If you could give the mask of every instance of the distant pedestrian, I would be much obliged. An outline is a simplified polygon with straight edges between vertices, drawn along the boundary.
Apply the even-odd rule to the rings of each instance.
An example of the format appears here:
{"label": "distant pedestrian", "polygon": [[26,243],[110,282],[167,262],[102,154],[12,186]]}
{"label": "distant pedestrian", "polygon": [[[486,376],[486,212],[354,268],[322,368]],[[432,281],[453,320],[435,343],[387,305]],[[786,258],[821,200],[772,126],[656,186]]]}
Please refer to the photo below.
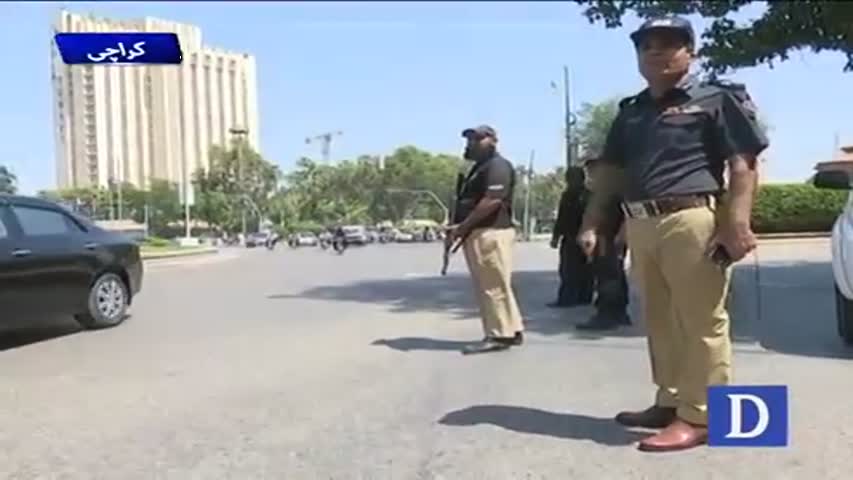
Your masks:
{"label": "distant pedestrian", "polygon": [[450,245],[462,241],[466,261],[472,278],[482,320],[485,336],[483,340],[467,346],[462,353],[482,353],[503,350],[523,344],[523,320],[511,285],[512,255],[515,238],[513,223],[512,201],[516,178],[513,165],[497,152],[497,134],[493,128],[485,125],[464,130],[461,134],[467,141],[464,157],[473,163],[461,186],[451,227],[445,240]]}
{"label": "distant pedestrian", "polygon": [[578,240],[589,255],[595,250],[608,204],[616,193],[622,196],[633,273],[642,296],[654,383],[658,386],[654,405],[643,411],[618,413],[615,420],[627,426],[663,429],[640,443],[641,451],[665,451],[692,448],[707,440],[707,386],[729,383],[731,372],[731,347],[729,317],[725,302],[730,279],[729,263],[740,260],[757,245],[749,222],[756,185],[756,158],[769,144],[758,126],[755,109],[743,85],[691,76],[688,69],[694,57],[695,35],[689,21],[676,16],[647,20],[631,37],[636,50],[640,70],[649,88],[620,102],[618,115],[612,124],[602,156],[602,175]]}
{"label": "distant pedestrian", "polygon": [[589,193],[585,185],[585,176],[583,168],[574,166],[567,169],[565,174],[566,186],[561,196],[555,223],[550,244],[552,248],[559,249],[559,265],[558,269],[560,281],[556,301],[547,305],[553,308],[566,308],[591,303],[593,295],[593,275],[592,266],[576,241],[582,222],[583,214],[587,204]]}
{"label": "distant pedestrian", "polygon": [[[596,312],[587,322],[577,325],[578,330],[607,330],[631,323],[627,310],[629,293],[624,261],[626,253],[626,245],[624,231],[624,215],[621,210],[621,202],[619,196],[614,196],[605,209],[607,221],[598,228],[598,241],[589,261],[592,266],[596,296],[595,304]],[[596,189],[596,181],[600,175],[598,158],[590,158],[585,161],[587,176],[587,189],[594,193]]]}

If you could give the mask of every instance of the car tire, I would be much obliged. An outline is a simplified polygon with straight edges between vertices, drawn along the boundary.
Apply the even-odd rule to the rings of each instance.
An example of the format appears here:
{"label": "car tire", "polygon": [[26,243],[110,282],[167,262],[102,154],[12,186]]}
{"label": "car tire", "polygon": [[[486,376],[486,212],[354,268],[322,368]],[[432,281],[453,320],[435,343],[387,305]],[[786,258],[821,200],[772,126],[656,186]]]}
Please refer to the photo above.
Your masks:
{"label": "car tire", "polygon": [[87,301],[88,311],[75,316],[76,320],[86,329],[99,329],[117,326],[125,320],[130,300],[128,289],[121,277],[113,273],[104,273],[94,282],[90,289]]}
{"label": "car tire", "polygon": [[853,345],[853,301],[846,298],[836,285],[835,290],[835,295],[836,315],[838,333],[846,345]]}

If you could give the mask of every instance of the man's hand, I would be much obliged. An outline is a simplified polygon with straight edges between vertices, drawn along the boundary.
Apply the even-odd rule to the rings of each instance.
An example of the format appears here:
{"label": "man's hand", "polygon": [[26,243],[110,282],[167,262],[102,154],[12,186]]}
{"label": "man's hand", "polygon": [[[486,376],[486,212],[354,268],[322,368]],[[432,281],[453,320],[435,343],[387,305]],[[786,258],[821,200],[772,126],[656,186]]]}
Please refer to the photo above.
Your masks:
{"label": "man's hand", "polygon": [[550,243],[550,247],[553,249],[557,249],[559,246],[559,240],[560,240],[558,236],[552,236]]}
{"label": "man's hand", "polygon": [[717,246],[723,246],[733,262],[736,262],[742,259],[749,253],[757,247],[757,240],[748,223],[739,223],[731,226],[721,226],[716,233],[711,242],[709,249],[710,252]]}
{"label": "man's hand", "polygon": [[587,258],[591,259],[595,251],[597,243],[597,235],[595,230],[587,228],[582,230],[578,235],[576,241]]}
{"label": "man's hand", "polygon": [[453,225],[447,227],[445,235],[445,248],[449,250],[452,249],[456,249],[463,239],[469,234],[469,230],[461,224]]}

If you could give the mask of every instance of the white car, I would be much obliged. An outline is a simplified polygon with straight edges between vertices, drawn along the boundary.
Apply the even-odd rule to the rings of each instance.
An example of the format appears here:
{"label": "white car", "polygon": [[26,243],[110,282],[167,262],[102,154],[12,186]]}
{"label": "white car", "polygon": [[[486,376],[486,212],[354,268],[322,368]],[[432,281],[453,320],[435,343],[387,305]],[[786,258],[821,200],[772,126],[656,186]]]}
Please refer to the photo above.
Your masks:
{"label": "white car", "polygon": [[395,231],[394,236],[394,241],[400,243],[409,243],[415,241],[415,237],[412,233],[404,231]]}
{"label": "white car", "polygon": [[[832,266],[835,288],[836,317],[838,328],[838,333],[846,344],[853,345],[853,194],[849,194],[847,202],[843,210],[836,220],[832,231],[831,242]],[[852,174],[838,170],[818,171],[814,178],[814,185],[818,188],[828,189],[849,190],[853,189]]]}
{"label": "white car", "polygon": [[365,226],[355,225],[343,226],[343,229],[347,244],[365,245],[369,242],[367,232]]}
{"label": "white car", "polygon": [[302,232],[294,235],[293,242],[294,246],[317,246],[319,242],[318,237],[314,234],[310,232]]}

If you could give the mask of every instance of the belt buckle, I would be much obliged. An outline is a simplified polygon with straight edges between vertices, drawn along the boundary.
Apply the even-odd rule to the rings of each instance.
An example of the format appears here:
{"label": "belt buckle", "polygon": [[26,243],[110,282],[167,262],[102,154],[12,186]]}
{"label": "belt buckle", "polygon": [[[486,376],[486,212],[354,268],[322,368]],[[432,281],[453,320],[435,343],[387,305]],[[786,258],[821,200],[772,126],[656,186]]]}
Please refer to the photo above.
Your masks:
{"label": "belt buckle", "polygon": [[624,204],[628,214],[631,218],[638,219],[644,219],[649,218],[648,212],[644,203],[640,202],[625,202]]}

